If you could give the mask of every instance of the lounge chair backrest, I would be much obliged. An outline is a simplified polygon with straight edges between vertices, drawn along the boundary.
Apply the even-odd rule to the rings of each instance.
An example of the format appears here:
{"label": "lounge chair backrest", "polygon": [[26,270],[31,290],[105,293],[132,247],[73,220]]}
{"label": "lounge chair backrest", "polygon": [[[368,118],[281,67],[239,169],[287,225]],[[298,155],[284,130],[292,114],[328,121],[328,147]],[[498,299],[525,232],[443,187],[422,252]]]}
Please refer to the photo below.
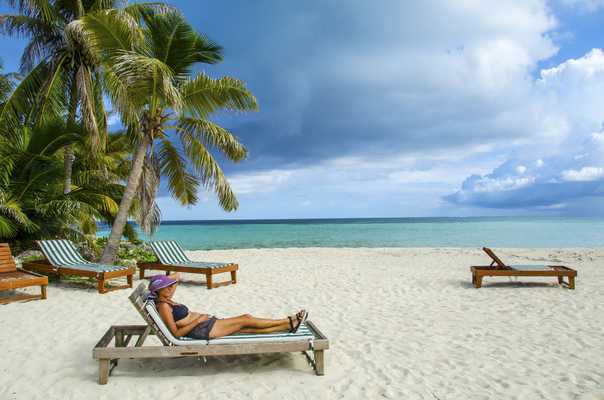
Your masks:
{"label": "lounge chair backrest", "polygon": [[490,265],[496,264],[498,268],[505,269],[509,269],[509,268],[490,248],[484,247],[483,247],[483,251],[494,261]]}
{"label": "lounge chair backrest", "polygon": [[11,272],[16,271],[16,265],[12,256],[9,245],[6,243],[0,243],[0,272]]}
{"label": "lounge chair backrest", "polygon": [[162,264],[169,265],[181,265],[186,264],[192,261],[185,255],[184,251],[180,245],[175,241],[154,241],[149,244]]}
{"label": "lounge chair backrest", "polygon": [[72,242],[68,240],[41,240],[37,242],[46,257],[51,264],[55,266],[64,266],[82,264],[86,264],[90,263],[81,256]]}
{"label": "lounge chair backrest", "polygon": [[141,283],[132,293],[129,297],[130,301],[142,317],[147,323],[153,332],[164,345],[168,346],[172,344],[168,338],[164,335],[159,327],[151,317],[145,307],[147,300],[148,291],[145,287],[145,283]]}

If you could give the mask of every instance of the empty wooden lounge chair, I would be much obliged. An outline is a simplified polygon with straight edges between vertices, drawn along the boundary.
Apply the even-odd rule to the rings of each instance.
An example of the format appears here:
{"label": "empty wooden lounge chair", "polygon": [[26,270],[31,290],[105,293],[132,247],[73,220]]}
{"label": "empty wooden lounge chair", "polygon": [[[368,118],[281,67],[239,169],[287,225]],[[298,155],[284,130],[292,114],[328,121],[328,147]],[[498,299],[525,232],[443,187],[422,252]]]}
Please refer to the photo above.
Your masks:
{"label": "empty wooden lounge chair", "polygon": [[16,294],[13,296],[0,298],[0,304],[4,304],[16,301],[42,299],[46,299],[46,288],[48,284],[48,277],[18,269],[11,254],[9,245],[5,243],[0,243],[0,291],[5,290],[12,290],[34,286],[40,286],[40,294],[35,295],[31,294]]}
{"label": "empty wooden lounge chair", "polygon": [[[565,285],[570,289],[575,289],[575,279],[577,275],[577,271],[568,267],[559,265],[507,265],[489,248],[483,247],[483,251],[493,260],[489,266],[471,266],[473,286],[477,288],[481,287],[483,277],[488,276],[545,276],[558,277],[558,284]],[[567,282],[563,281],[566,276]]]}
{"label": "empty wooden lounge chair", "polygon": [[[174,241],[154,241],[149,243],[159,262],[141,263],[138,265],[140,273],[140,279],[145,279],[145,270],[156,270],[165,271],[167,275],[171,272],[179,272],[199,274],[205,275],[206,279],[205,283],[208,289],[231,284],[237,283],[237,275],[238,265],[234,263],[208,262],[196,262],[189,259],[180,245]],[[230,272],[231,279],[223,282],[214,282],[213,276],[217,274]]]}
{"label": "empty wooden lounge chair", "polygon": [[[111,326],[93,349],[93,358],[99,361],[99,384],[106,384],[110,374],[120,359],[193,357],[294,352],[303,352],[313,367],[317,375],[324,375],[324,351],[329,348],[329,341],[311,321],[306,321],[296,333],[250,334],[237,334],[215,339],[201,340],[174,337],[161,318],[152,301],[146,302],[148,292],[144,284],[140,284],[129,297],[131,302],[147,324],[143,325]],[[149,334],[156,335],[162,345],[143,346]],[[129,346],[133,338],[136,338],[134,345]]]}
{"label": "empty wooden lounge chair", "polygon": [[[134,269],[128,267],[122,266],[93,263],[86,260],[81,256],[72,242],[68,240],[41,240],[37,242],[45,256],[47,260],[42,260],[24,263],[23,268],[45,274],[56,274],[60,276],[64,276],[68,275],[92,278],[97,280],[98,293],[106,293],[110,291],[128,288],[132,288],[132,284]],[[108,280],[122,277],[127,277],[127,284],[108,288],[104,285]]]}

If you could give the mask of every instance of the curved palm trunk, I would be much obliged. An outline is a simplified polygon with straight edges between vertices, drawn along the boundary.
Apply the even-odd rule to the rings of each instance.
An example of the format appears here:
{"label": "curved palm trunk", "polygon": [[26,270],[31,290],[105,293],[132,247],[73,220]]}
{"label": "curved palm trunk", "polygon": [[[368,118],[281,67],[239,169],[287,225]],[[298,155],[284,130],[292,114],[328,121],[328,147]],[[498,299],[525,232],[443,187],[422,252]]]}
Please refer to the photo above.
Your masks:
{"label": "curved palm trunk", "polygon": [[[72,179],[73,165],[75,158],[73,149],[72,145],[68,145],[64,147],[64,170],[65,174],[64,187],[64,194],[67,194],[71,192]],[[75,121],[77,108],[77,88],[75,82],[72,84],[70,97],[69,110],[67,124],[68,130],[75,125]]]}
{"label": "curved palm trunk", "polygon": [[114,262],[119,247],[119,243],[126,225],[129,212],[139,184],[143,169],[143,165],[150,140],[148,135],[144,135],[135,152],[132,164],[132,168],[129,175],[125,191],[121,200],[117,215],[112,226],[111,234],[105,247],[101,259],[101,263],[110,264]]}

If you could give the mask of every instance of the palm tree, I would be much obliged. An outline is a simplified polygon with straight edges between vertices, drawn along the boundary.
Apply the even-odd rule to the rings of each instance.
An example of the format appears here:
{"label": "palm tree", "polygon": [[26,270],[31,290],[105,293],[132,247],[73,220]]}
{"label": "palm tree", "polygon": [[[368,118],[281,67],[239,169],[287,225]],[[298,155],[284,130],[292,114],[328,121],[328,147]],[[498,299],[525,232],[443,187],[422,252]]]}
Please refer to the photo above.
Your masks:
{"label": "palm tree", "polygon": [[[95,54],[90,52],[91,47],[72,25],[88,14],[117,7],[124,2],[115,0],[8,0],[9,5],[18,10],[17,14],[0,16],[0,30],[6,34],[24,36],[30,38],[21,58],[21,70],[28,73],[8,102],[9,106],[0,113],[0,122],[4,131],[15,131],[24,123],[38,124],[43,123],[44,119],[53,120],[58,116],[65,116],[67,126],[75,126],[78,115],[86,128],[87,144],[92,152],[102,151],[106,137],[106,121],[98,68],[98,59]],[[64,149],[64,193],[69,193],[72,188],[72,171],[74,160],[74,148],[68,144]],[[140,3],[123,8],[134,16],[143,10],[168,8],[164,5]]]}
{"label": "palm tree", "polygon": [[[197,200],[197,193],[200,185],[214,190],[223,209],[230,211],[237,208],[238,202],[210,149],[216,149],[231,161],[238,162],[246,157],[247,151],[234,135],[210,120],[208,116],[219,110],[257,110],[257,101],[242,82],[230,77],[215,79],[203,73],[194,74],[191,69],[198,63],[214,64],[222,60],[221,48],[194,30],[179,12],[172,10],[164,12],[142,12],[139,21],[128,14],[113,10],[83,17],[80,31],[94,47],[94,52],[101,55],[105,83],[114,106],[118,110],[136,145],[126,186],[101,262],[108,263],[113,261],[134,199],[144,191],[147,197],[141,204],[148,205],[154,201],[160,176],[166,177],[170,193],[184,205],[194,204]],[[152,185],[139,185],[143,174],[156,177]]]}
{"label": "palm tree", "polygon": [[[129,161],[118,155],[113,155],[113,163],[95,159],[93,163],[85,163],[86,155],[80,152],[78,162],[74,164],[74,188],[69,194],[63,193],[63,173],[62,150],[68,144],[80,149],[78,142],[82,140],[82,133],[68,129],[62,120],[34,128],[24,127],[12,138],[0,137],[0,241],[9,239],[18,245],[27,245],[37,238],[69,237],[81,240],[85,234],[93,234],[96,229],[96,221],[112,222],[118,208],[118,202],[125,188],[120,183],[124,168],[119,164]],[[114,142],[124,141],[123,137],[111,136],[108,147],[112,148]],[[115,175],[110,179],[106,179],[107,175],[101,166],[102,164]]]}

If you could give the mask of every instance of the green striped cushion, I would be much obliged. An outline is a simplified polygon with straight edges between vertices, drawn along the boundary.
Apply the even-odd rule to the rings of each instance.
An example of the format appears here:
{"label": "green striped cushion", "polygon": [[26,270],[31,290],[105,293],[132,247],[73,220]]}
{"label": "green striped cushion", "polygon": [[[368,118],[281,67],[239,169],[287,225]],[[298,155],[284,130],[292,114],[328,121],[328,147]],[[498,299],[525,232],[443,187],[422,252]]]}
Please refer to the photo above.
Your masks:
{"label": "green striped cushion", "polygon": [[184,263],[180,265],[196,268],[209,268],[211,269],[223,267],[227,265],[230,265],[230,263],[212,262],[187,262],[189,263]]}
{"label": "green striped cushion", "polygon": [[291,341],[306,341],[314,339],[314,335],[304,323],[296,333],[285,332],[266,334],[235,334],[219,338],[209,340],[207,344],[234,344],[254,342],[268,342]]}
{"label": "green striped cushion", "polygon": [[84,259],[79,253],[72,242],[68,240],[40,240],[38,243],[44,254],[51,264],[57,267],[65,267],[96,272],[108,272],[128,269],[127,267],[92,263]]}
{"label": "green striped cushion", "polygon": [[196,262],[192,261],[187,257],[182,248],[176,241],[154,241],[149,243],[154,252],[162,264],[169,265],[187,266],[197,268],[219,268],[230,264],[229,263],[213,262]]}
{"label": "green striped cushion", "polygon": [[314,339],[314,335],[304,323],[296,333],[282,332],[284,333],[260,334],[236,334],[214,339],[208,341],[183,337],[177,338],[173,336],[161,318],[153,301],[148,301],[144,308],[163,334],[174,345],[195,345],[249,343],[262,342],[273,342],[310,341]]}
{"label": "green striped cushion", "polygon": [[177,242],[173,241],[154,241],[149,244],[162,264],[171,265],[180,265],[190,263],[192,262],[185,254],[182,248]]}

